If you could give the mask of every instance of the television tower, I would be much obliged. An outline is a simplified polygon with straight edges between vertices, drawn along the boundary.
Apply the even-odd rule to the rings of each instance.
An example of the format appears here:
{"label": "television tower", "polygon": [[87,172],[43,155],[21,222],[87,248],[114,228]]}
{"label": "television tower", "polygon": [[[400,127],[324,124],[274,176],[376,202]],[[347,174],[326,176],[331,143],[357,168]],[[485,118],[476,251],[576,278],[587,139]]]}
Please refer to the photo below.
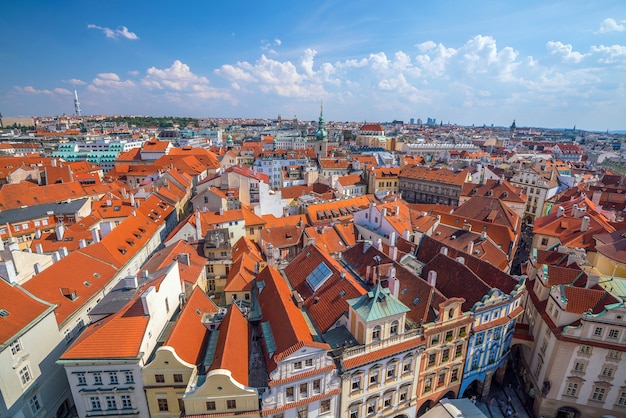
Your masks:
{"label": "television tower", "polygon": [[75,95],[74,102],[75,111],[75,115],[80,117],[81,116],[81,112],[80,105],[76,88],[74,87],[74,91]]}

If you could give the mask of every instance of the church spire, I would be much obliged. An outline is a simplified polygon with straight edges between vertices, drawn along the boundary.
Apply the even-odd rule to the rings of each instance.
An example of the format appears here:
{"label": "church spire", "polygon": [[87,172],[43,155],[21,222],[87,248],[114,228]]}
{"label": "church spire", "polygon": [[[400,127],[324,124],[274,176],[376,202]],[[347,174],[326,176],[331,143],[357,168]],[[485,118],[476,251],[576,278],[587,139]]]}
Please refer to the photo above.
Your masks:
{"label": "church spire", "polygon": [[319,141],[327,141],[328,139],[328,134],[326,130],[325,129],[325,124],[323,114],[323,103],[320,103],[320,115],[318,123],[318,127],[315,133],[316,135],[316,139]]}

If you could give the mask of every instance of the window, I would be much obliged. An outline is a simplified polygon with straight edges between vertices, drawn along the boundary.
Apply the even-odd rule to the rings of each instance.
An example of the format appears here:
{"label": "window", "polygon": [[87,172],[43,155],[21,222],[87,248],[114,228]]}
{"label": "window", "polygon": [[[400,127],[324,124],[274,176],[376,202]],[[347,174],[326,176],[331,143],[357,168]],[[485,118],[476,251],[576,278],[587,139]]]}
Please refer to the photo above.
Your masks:
{"label": "window", "polygon": [[308,367],[312,367],[313,365],[313,360],[311,359],[307,359],[305,362],[305,366]]}
{"label": "window", "polygon": [[89,398],[90,404],[92,410],[101,410],[101,405],[99,397],[95,396],[93,396]]}
{"label": "window", "polygon": [[595,327],[593,335],[596,336],[602,336],[603,330],[603,328],[601,327]]}
{"label": "window", "polygon": [[412,357],[408,357],[404,359],[403,364],[403,370],[402,368],[403,373],[407,373],[411,372],[412,364]]}
{"label": "window", "polygon": [[460,344],[456,346],[455,354],[455,358],[461,356],[463,351],[463,346],[464,345]]}
{"label": "window", "polygon": [[112,410],[117,409],[115,396],[109,395],[105,397],[107,408],[107,409]]}
{"label": "window", "polygon": [[182,383],[183,381],[183,375],[181,374],[174,374],[173,377],[174,382],[178,383]]}
{"label": "window", "polygon": [[93,375],[94,384],[97,385],[102,385],[102,377],[100,372],[94,372]]}
{"label": "window", "polygon": [[214,273],[214,266],[212,264],[208,264],[210,265],[207,265],[207,273],[211,274]]}
{"label": "window", "polygon": [[134,383],[133,372],[131,371],[126,371],[125,374],[125,383]]}
{"label": "window", "polygon": [[299,387],[299,394],[300,398],[306,398],[308,395],[308,384],[306,383],[301,383]]}
{"label": "window", "polygon": [[574,366],[574,371],[579,372],[584,372],[585,368],[585,364],[580,362],[576,362]]}
{"label": "window", "polygon": [[372,415],[376,413],[377,401],[377,399],[371,399],[373,400],[368,400],[367,405],[367,415]]}
{"label": "window", "polygon": [[597,401],[603,401],[605,397],[606,391],[606,389],[601,387],[595,387],[592,396],[592,400]]}
{"label": "window", "polygon": [[578,383],[570,382],[567,386],[565,393],[566,396],[570,396],[574,397],[577,396],[578,387],[579,387]]}
{"label": "window", "polygon": [[622,406],[626,406],[626,391],[622,390],[621,392],[620,390],[619,396],[617,402],[618,405]]}
{"label": "window", "polygon": [[446,332],[446,336],[445,337],[446,341],[451,341],[453,338],[453,332],[454,331],[450,330]]}
{"label": "window", "polygon": [[482,345],[484,341],[484,333],[480,333],[476,335],[476,345]]}
{"label": "window", "polygon": [[386,372],[387,379],[391,379],[395,378],[396,370],[396,364],[394,363],[387,366],[387,374]]}
{"label": "window", "polygon": [[360,405],[358,404],[354,404],[349,407],[349,418],[359,418],[360,414]]}
{"label": "window", "polygon": [[207,401],[206,404],[206,408],[208,411],[212,411],[216,410],[216,405],[215,401]]}
{"label": "window", "polygon": [[27,384],[32,380],[32,376],[29,368],[27,364],[19,370],[19,374],[20,380],[23,386]]}
{"label": "window", "polygon": [[398,333],[398,328],[399,324],[398,321],[393,321],[391,325],[390,331],[390,335],[392,336],[396,336]]}
{"label": "window", "polygon": [[615,369],[612,367],[604,367],[601,374],[604,377],[613,377]]}
{"label": "window", "polygon": [[619,351],[613,350],[609,350],[608,356],[606,356],[610,359],[614,359],[618,360],[621,358],[621,354]]}
{"label": "window", "polygon": [[545,337],[540,348],[541,353],[544,354],[545,354],[548,345],[548,341]]}
{"label": "window", "polygon": [[286,397],[287,401],[293,401],[294,399],[294,388],[292,387],[287,387],[286,390]]}
{"label": "window", "polygon": [[12,355],[15,355],[22,351],[22,347],[20,342],[19,340],[15,340],[14,342],[10,344],[10,347]]}
{"label": "window", "polygon": [[353,376],[352,379],[351,389],[352,391],[356,391],[361,389],[361,376]]}
{"label": "window", "polygon": [[540,373],[543,366],[543,359],[540,357],[538,357],[538,359],[536,367],[534,373],[535,377],[538,377]]}
{"label": "window", "polygon": [[169,411],[168,402],[166,398],[159,398],[157,399],[158,405],[158,409],[160,412],[164,412]]}
{"label": "window", "polygon": [[379,382],[380,369],[377,367],[375,368],[370,370],[369,375],[369,381],[370,385],[377,385]]}
{"label": "window", "polygon": [[227,405],[227,409],[236,409],[236,400],[232,399],[226,401]]}
{"label": "window", "polygon": [[428,376],[424,381],[424,392],[429,392],[432,388],[432,377]]}
{"label": "window", "polygon": [[77,385],[86,385],[86,380],[85,373],[78,373],[76,374],[77,380]]}
{"label": "window", "polygon": [[445,382],[446,374],[447,373],[443,372],[439,374],[438,379],[437,386],[440,387],[444,386]]}
{"label": "window", "polygon": [[132,409],[132,403],[130,395],[121,395],[120,398],[121,398],[122,408],[125,409]]}
{"label": "window", "polygon": [[580,353],[583,354],[591,354],[592,352],[592,347],[587,345],[582,345],[580,348]]}
{"label": "window", "polygon": [[331,405],[330,402],[331,402],[330,399],[325,399],[320,402],[320,413],[325,413],[330,412]]}
{"label": "window", "polygon": [[109,375],[109,384],[114,385],[114,384],[118,384],[118,377],[116,372],[110,372]]}
{"label": "window", "polygon": [[156,383],[163,383],[165,382],[164,375],[162,374],[155,374],[155,379]]}
{"label": "window", "polygon": [[299,370],[302,369],[302,362],[300,361],[296,362],[295,362],[293,367],[294,367],[295,370]]}
{"label": "window", "polygon": [[450,350],[448,349],[444,349],[442,353],[442,361],[447,361],[449,360],[449,356]]}
{"label": "window", "polygon": [[32,414],[35,415],[39,412],[42,407],[42,405],[39,397],[36,393],[32,398],[29,399],[29,403],[30,409]]}
{"label": "window", "polygon": [[383,408],[385,408],[386,409],[391,407],[392,406],[393,392],[391,392],[386,394],[385,393],[383,400]]}
{"label": "window", "polygon": [[372,339],[373,341],[377,341],[380,340],[381,334],[381,327],[378,325],[374,327],[372,333]]}
{"label": "window", "polygon": [[313,392],[317,394],[321,392],[321,383],[320,379],[317,379],[313,381]]}
{"label": "window", "polygon": [[308,405],[306,405],[298,407],[296,413],[297,413],[296,417],[299,418],[307,418],[308,416]]}
{"label": "window", "polygon": [[430,353],[428,356],[428,366],[431,367],[435,365],[436,359],[436,353]]}
{"label": "window", "polygon": [[608,338],[615,339],[617,339],[619,336],[619,330],[617,329],[610,329],[608,334]]}
{"label": "window", "polygon": [[456,368],[452,370],[451,375],[451,379],[450,379],[452,382],[456,382],[458,379],[458,373],[459,369],[456,369]]}
{"label": "window", "polygon": [[542,238],[541,243],[542,246],[547,246],[548,244],[548,238]]}

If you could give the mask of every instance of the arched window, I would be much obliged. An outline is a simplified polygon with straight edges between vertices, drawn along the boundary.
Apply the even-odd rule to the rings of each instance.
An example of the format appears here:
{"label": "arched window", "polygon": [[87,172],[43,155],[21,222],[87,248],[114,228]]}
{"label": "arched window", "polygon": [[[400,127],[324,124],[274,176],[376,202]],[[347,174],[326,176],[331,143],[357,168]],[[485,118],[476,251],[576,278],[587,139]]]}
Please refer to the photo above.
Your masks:
{"label": "arched window", "polygon": [[453,308],[449,310],[449,319],[452,319],[454,316],[454,310]]}
{"label": "arched window", "polygon": [[381,336],[381,326],[378,325],[374,327],[372,333],[372,339],[373,341],[377,341],[380,340]]}
{"label": "arched window", "polygon": [[390,335],[392,336],[396,336],[398,333],[399,322],[396,320],[394,320],[391,325],[390,331]]}

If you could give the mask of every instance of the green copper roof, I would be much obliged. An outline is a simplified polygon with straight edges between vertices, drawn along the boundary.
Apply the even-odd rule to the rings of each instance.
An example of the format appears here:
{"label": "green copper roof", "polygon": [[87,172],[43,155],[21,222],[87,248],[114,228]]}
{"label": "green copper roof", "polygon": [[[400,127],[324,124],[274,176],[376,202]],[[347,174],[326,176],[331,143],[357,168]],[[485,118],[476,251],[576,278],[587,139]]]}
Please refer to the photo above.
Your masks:
{"label": "green copper roof", "polygon": [[379,282],[375,287],[366,294],[358,298],[352,299],[347,301],[356,313],[367,322],[374,321],[388,317],[405,313],[411,310],[390,293],[389,289],[382,287]]}

